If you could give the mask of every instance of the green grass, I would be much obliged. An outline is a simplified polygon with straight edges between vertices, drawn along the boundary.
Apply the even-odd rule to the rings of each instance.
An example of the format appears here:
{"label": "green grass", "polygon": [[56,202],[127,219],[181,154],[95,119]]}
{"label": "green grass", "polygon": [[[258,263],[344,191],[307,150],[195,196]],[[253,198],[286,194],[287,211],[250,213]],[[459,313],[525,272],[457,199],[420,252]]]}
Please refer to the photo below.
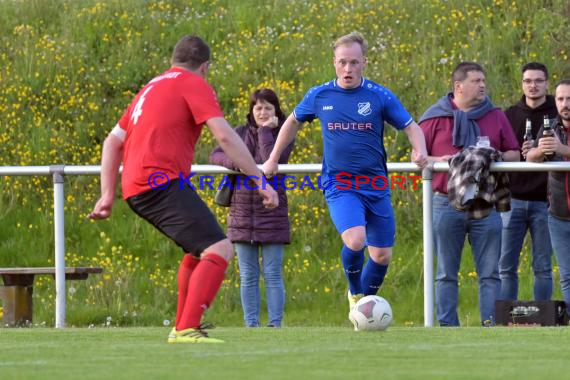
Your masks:
{"label": "green grass", "polygon": [[225,344],[211,345],[170,345],[166,343],[167,328],[47,329],[0,329],[2,352],[0,356],[0,372],[3,380],[48,379],[193,379],[344,379],[369,377],[382,380],[397,379],[559,379],[567,377],[567,343],[570,338],[570,328],[432,328],[391,328],[384,332],[355,333],[348,328],[299,328],[272,329],[218,328],[210,335],[227,340]]}

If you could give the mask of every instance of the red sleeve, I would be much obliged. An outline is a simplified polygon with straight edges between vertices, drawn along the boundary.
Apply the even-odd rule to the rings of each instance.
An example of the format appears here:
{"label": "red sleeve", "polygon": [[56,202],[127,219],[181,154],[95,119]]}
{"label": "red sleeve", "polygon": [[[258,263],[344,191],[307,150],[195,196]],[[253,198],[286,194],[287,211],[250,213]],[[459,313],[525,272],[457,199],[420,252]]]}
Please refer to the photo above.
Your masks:
{"label": "red sleeve", "polygon": [[434,126],[436,120],[438,120],[434,118],[423,121],[420,125],[419,125],[424,135],[426,144],[426,147],[428,155],[431,155],[433,145],[434,137]]}
{"label": "red sleeve", "polygon": [[511,150],[520,150],[520,147],[511,125],[505,114],[501,111],[498,115],[500,126],[501,124],[501,151],[503,152]]}
{"label": "red sleeve", "polygon": [[223,117],[223,113],[219,105],[216,94],[210,85],[206,81],[201,78],[190,81],[192,83],[184,82],[185,89],[184,93],[184,97],[192,113],[196,125],[202,125],[208,120],[215,117]]}
{"label": "red sleeve", "polygon": [[127,129],[129,122],[131,112],[131,105],[129,105],[121,117],[118,122],[118,124],[123,130],[127,131]]}

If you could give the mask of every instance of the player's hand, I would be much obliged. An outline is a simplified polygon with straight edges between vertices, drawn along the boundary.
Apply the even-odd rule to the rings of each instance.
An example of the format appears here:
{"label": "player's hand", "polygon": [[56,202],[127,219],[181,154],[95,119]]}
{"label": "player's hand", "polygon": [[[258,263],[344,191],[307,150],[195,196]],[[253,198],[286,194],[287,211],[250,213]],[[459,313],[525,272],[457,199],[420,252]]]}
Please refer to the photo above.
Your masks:
{"label": "player's hand", "polygon": [[108,218],[111,214],[112,209],[113,205],[113,199],[106,199],[102,197],[97,202],[92,212],[88,214],[87,218],[97,220],[104,219]]}
{"label": "player's hand", "polygon": [[419,152],[414,149],[412,149],[411,159],[413,163],[414,163],[423,169],[428,163],[427,156],[428,155],[424,153],[426,152]]}
{"label": "player's hand", "polygon": [[275,175],[277,174],[278,168],[278,163],[273,161],[269,159],[263,164],[262,169],[262,171],[268,179],[270,179]]}
{"label": "player's hand", "polygon": [[272,209],[276,208],[279,204],[278,194],[277,193],[269,184],[265,183],[264,186],[258,187],[258,191],[261,196],[263,199],[263,204],[265,208]]}
{"label": "player's hand", "polygon": [[530,150],[533,146],[534,144],[534,140],[527,140],[529,141],[524,141],[521,148],[521,152],[522,156],[526,158],[527,155]]}

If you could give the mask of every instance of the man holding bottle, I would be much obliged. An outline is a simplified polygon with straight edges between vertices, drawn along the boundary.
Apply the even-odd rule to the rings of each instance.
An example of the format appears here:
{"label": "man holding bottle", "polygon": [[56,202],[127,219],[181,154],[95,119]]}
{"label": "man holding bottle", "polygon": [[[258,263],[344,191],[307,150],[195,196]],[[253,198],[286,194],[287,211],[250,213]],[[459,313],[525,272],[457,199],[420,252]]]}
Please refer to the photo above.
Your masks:
{"label": "man holding bottle", "polygon": [[[548,177],[549,199],[549,206],[548,224],[553,248],[556,254],[559,269],[561,290],[568,312],[570,308],[570,172],[550,172]],[[548,136],[543,132],[544,128],[540,130],[537,136],[538,141],[528,153],[528,161],[541,162],[545,160],[554,161],[570,161],[570,79],[566,79],[559,82],[555,91],[555,99],[558,115],[550,127],[555,134]]]}
{"label": "man holding bottle", "polygon": [[[518,300],[518,270],[520,254],[527,230],[530,230],[532,242],[532,265],[534,276],[534,300],[550,300],[553,286],[551,257],[552,250],[548,228],[547,172],[514,172],[509,174],[511,194],[511,211],[501,213],[503,225],[501,255],[499,266],[501,285],[500,300]],[[545,65],[537,62],[529,62],[522,67],[522,84],[523,94],[519,102],[508,108],[505,113],[522,148],[521,160],[526,159],[526,155],[533,144],[538,131],[544,123],[543,119],[556,118],[557,112],[554,96],[547,95],[548,83],[548,71]],[[530,136],[526,131],[530,126]]]}

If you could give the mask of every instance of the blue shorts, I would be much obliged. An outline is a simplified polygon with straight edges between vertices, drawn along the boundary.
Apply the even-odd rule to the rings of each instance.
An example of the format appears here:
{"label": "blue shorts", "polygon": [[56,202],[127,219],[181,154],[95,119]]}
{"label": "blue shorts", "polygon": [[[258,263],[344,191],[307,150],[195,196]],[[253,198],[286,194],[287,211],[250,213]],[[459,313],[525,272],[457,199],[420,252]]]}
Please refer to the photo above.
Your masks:
{"label": "blue shorts", "polygon": [[326,198],[331,218],[338,232],[341,234],[348,229],[357,226],[364,226],[366,230],[366,245],[380,248],[393,247],[395,239],[395,221],[390,194],[385,194],[381,196],[375,195],[363,194],[351,191],[336,191],[334,192],[327,192]]}

